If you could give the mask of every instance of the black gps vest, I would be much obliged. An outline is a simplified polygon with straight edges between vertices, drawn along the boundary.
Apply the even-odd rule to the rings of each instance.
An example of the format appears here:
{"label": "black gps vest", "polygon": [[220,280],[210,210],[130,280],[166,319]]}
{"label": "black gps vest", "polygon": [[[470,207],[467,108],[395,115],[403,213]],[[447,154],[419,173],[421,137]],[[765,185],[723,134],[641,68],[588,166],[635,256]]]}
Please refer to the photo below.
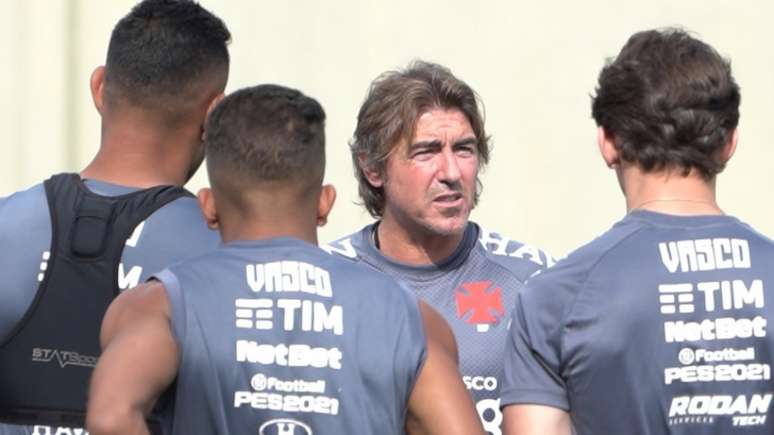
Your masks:
{"label": "black gps vest", "polygon": [[0,421],[15,424],[43,424],[65,426],[83,426],[85,420],[86,398],[90,376],[100,353],[99,333],[103,317],[110,303],[118,294],[118,269],[126,241],[137,225],[162,206],[189,193],[179,186],[159,186],[114,197],[101,196],[88,190],[77,174],[58,174],[44,182],[50,212],[52,228],[52,243],[41,283],[33,302],[15,329],[0,341]]}

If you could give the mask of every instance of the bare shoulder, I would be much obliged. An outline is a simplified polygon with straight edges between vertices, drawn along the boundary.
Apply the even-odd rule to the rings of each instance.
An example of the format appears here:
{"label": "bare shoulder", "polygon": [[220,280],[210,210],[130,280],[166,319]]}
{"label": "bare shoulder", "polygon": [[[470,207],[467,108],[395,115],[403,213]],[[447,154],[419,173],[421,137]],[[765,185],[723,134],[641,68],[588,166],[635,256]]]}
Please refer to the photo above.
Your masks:
{"label": "bare shoulder", "polygon": [[427,356],[409,400],[406,424],[406,432],[411,435],[463,435],[484,434],[482,425],[471,399],[458,372],[456,345],[452,334],[444,319],[426,303],[420,303],[420,311],[423,321],[427,343]]}
{"label": "bare shoulder", "polygon": [[133,312],[136,314],[146,313],[150,314],[155,312],[162,313],[168,312],[169,303],[164,285],[160,282],[155,280],[151,280],[121,293],[111,305],[111,311],[115,305],[116,310]]}
{"label": "bare shoulder", "polygon": [[150,319],[159,320],[169,320],[169,302],[164,285],[160,281],[152,280],[122,292],[111,304],[107,311],[102,325],[101,340],[104,345],[117,331]]}
{"label": "bare shoulder", "polygon": [[450,328],[443,317],[433,308],[428,304],[423,301],[419,301],[420,312],[422,316],[425,333],[428,346],[439,347],[439,349],[449,353],[456,362],[457,359],[457,347],[455,338]]}

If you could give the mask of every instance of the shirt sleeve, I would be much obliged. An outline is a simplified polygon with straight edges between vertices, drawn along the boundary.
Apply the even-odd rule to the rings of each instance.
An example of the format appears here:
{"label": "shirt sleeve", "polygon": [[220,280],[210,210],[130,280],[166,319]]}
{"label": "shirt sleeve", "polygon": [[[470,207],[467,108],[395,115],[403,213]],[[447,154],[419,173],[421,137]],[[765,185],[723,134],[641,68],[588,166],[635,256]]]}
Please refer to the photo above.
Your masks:
{"label": "shirt sleeve", "polygon": [[501,393],[501,407],[514,404],[533,404],[549,406],[569,411],[570,407],[566,385],[561,374],[561,353],[562,313],[566,307],[556,298],[550,299],[551,295],[540,285],[545,279],[545,275],[532,281],[519,293],[512,317],[512,321],[505,348],[505,358],[503,382]]}

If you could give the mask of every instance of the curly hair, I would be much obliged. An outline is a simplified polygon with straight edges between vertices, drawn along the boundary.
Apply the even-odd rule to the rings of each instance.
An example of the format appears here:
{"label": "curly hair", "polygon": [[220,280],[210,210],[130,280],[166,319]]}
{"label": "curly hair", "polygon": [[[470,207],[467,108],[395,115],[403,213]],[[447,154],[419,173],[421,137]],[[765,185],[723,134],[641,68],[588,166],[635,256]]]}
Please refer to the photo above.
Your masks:
{"label": "curly hair", "polygon": [[679,29],[641,31],[632,36],[615,59],[608,62],[599,75],[596,96],[592,98],[592,115],[597,124],[611,134],[623,160],[637,165],[647,172],[677,168],[686,176],[694,169],[706,179],[710,179],[723,170],[725,162],[719,158],[719,154],[737,126],[739,117],[740,90],[731,73],[730,63],[724,59],[710,46]]}

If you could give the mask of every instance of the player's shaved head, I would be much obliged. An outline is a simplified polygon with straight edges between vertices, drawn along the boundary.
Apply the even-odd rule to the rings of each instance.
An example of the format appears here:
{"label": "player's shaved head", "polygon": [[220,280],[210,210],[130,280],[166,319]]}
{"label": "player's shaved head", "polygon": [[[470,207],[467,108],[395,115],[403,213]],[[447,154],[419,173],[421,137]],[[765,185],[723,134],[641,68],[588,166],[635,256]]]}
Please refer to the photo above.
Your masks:
{"label": "player's shaved head", "polygon": [[325,163],[324,110],[317,101],[295,90],[276,85],[261,85],[236,91],[221,101],[208,118],[206,126],[207,135],[205,141],[207,166],[212,186],[216,192],[227,197],[238,206],[248,206],[246,197],[251,190],[290,192],[301,200],[314,200],[322,185]]}
{"label": "player's shaved head", "polygon": [[187,115],[204,101],[223,90],[228,76],[229,57],[226,45],[230,39],[230,34],[223,21],[192,0],[145,0],[136,5],[131,12],[119,21],[113,30],[109,44],[105,68],[105,99],[108,104],[126,104],[148,111],[156,112],[161,122],[169,122]]}

